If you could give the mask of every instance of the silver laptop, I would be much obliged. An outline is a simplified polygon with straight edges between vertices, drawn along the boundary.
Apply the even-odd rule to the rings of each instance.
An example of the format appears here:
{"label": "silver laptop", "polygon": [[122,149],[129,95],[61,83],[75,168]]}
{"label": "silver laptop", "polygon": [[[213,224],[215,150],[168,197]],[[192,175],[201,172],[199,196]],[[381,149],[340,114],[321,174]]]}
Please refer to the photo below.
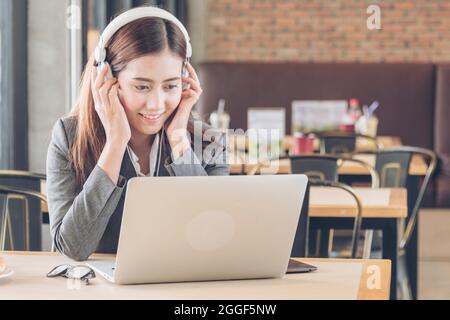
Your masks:
{"label": "silver laptop", "polygon": [[130,179],[128,183],[116,260],[104,261],[91,261],[87,264],[108,280],[118,284],[131,284],[240,279],[275,278],[281,277],[286,273],[307,184],[307,178],[303,175],[262,175],[258,176],[163,177],[142,177]]}

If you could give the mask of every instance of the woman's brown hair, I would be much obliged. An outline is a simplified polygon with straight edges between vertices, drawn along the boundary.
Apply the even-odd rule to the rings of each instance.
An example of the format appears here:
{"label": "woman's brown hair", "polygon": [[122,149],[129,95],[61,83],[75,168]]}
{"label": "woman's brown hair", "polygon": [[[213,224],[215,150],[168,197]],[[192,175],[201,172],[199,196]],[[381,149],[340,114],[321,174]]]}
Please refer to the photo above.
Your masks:
{"label": "woman's brown hair", "polygon": [[[119,29],[106,45],[107,51],[107,61],[110,65],[115,77],[123,70],[130,61],[148,54],[156,54],[168,49],[184,60],[186,56],[187,45],[183,33],[174,23],[160,18],[150,17],[136,20]],[[91,68],[96,63],[92,54],[82,74],[80,94],[69,115],[77,117],[77,127],[75,139],[70,151],[71,157],[70,161],[76,173],[76,177],[79,187],[83,185],[89,172],[94,168],[103,149],[106,141],[106,136],[102,123],[95,110],[91,85]]]}

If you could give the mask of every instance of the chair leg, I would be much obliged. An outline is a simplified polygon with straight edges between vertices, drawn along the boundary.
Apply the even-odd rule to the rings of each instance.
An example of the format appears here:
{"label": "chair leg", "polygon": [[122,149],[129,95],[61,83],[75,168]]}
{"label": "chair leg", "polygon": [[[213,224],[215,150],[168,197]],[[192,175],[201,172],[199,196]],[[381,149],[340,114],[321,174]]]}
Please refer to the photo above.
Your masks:
{"label": "chair leg", "polygon": [[331,253],[332,253],[334,237],[334,229],[330,229],[329,231],[328,246],[328,257],[330,257]]}
{"label": "chair leg", "polygon": [[310,229],[308,233],[309,240],[308,243],[308,257],[318,257],[318,255],[319,251],[318,246],[320,239],[320,231],[317,229]]}
{"label": "chair leg", "polygon": [[[3,212],[1,217],[2,221],[0,224],[2,227],[0,231],[0,251],[5,251],[6,247],[6,242],[7,224],[7,220],[8,212],[6,207]],[[7,202],[6,201],[6,206],[7,206]]]}
{"label": "chair leg", "polygon": [[[8,202],[10,198],[23,201],[24,209],[25,212],[23,230],[24,228],[24,236],[25,250],[28,251],[30,250],[30,222],[29,205],[29,201],[27,197],[26,196],[18,195],[7,195]],[[8,212],[9,222],[8,227],[9,225],[9,232],[11,249],[14,250],[14,246],[12,228],[12,224],[10,220],[9,209],[10,208],[7,208]]]}
{"label": "chair leg", "polygon": [[333,235],[334,233],[332,229],[328,229],[327,228],[323,229],[320,229],[319,253],[319,258],[329,258],[331,252]]}
{"label": "chair leg", "polygon": [[315,252],[315,257],[320,257],[321,247],[322,233],[323,233],[322,229],[317,229],[316,231],[315,244],[315,248],[314,246]]}
{"label": "chair leg", "polygon": [[[25,249],[26,251],[30,251],[31,244],[30,243],[30,203],[27,197],[19,195],[11,195],[13,196],[8,195],[7,199],[14,199],[23,201],[23,203],[25,210],[24,224],[23,226],[25,238],[24,240],[25,244]],[[13,237],[11,231],[9,232],[10,236],[11,246],[13,250],[14,245],[12,241],[13,241]],[[9,226],[9,230],[11,230],[11,226],[12,224],[10,222]],[[9,214],[9,207],[8,209],[7,208]]]}
{"label": "chair leg", "polygon": [[10,215],[9,207],[7,207],[6,219],[7,233],[9,237],[10,250],[14,251],[15,249],[13,233],[11,220]]}
{"label": "chair leg", "polygon": [[374,233],[373,230],[366,230],[365,233],[364,245],[363,252],[363,259],[370,259],[372,246],[373,236]]}
{"label": "chair leg", "polygon": [[406,260],[406,256],[405,254],[401,254],[398,259],[398,271],[397,286],[400,292],[400,296],[402,300],[412,300],[412,292],[411,287],[409,282],[407,266]]}
{"label": "chair leg", "polygon": [[25,213],[25,236],[26,251],[30,251],[30,224],[29,203],[28,198],[24,197]]}

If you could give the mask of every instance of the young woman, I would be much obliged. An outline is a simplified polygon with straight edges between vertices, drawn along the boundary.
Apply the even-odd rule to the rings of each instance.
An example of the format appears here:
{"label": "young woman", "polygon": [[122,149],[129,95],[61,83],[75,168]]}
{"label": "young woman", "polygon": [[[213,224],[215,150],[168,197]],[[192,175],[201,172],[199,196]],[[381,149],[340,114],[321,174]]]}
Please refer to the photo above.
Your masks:
{"label": "young woman", "polygon": [[[193,143],[200,140],[190,113],[202,92],[196,72],[187,61],[187,39],[172,15],[168,20],[150,15],[128,22],[116,32],[105,45],[107,49],[106,62],[98,72],[95,59],[91,57],[83,73],[80,96],[69,115],[57,121],[54,127],[47,155],[47,189],[51,231],[54,245],[58,251],[77,261],[86,260],[93,252],[116,253],[127,180],[136,176],[200,176],[229,174],[228,165],[213,156],[205,157],[203,151],[213,139],[204,141],[203,133],[207,128],[205,124],[201,124],[200,137],[202,144],[201,148],[194,148]],[[190,77],[182,77],[183,66],[187,68]],[[149,194],[147,209],[151,208],[152,198]],[[168,193],[166,201],[176,201]],[[185,90],[181,89],[184,83],[190,86]],[[113,77],[109,79],[105,76],[111,72]],[[220,144],[220,151],[225,152]]]}

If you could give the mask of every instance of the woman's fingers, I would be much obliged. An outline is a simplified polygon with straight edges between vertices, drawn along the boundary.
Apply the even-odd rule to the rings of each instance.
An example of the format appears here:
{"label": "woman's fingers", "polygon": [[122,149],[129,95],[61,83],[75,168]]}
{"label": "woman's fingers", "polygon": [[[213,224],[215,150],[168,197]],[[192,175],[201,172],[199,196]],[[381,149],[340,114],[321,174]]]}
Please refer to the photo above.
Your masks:
{"label": "woman's fingers", "polygon": [[121,106],[121,103],[118,94],[118,90],[119,84],[117,83],[115,84],[114,84],[109,92],[109,99],[111,106],[111,108],[112,112],[116,112],[117,110],[116,108]]}
{"label": "woman's fingers", "polygon": [[109,64],[105,63],[102,67],[99,73],[96,71],[98,74],[95,81],[95,87],[98,91],[101,88],[105,81],[105,78],[109,68],[110,68]]}
{"label": "woman's fingers", "polygon": [[189,84],[191,89],[193,89],[199,94],[203,93],[199,83],[193,79],[192,78],[188,78],[182,77],[183,81]]}
{"label": "woman's fingers", "polygon": [[99,92],[100,98],[100,108],[104,108],[108,109],[110,108],[110,104],[109,93],[112,87],[117,81],[116,79],[111,79],[104,83],[104,85],[100,88]]}
{"label": "woman's fingers", "polygon": [[193,97],[197,100],[199,98],[199,94],[194,90],[190,89],[186,90],[182,93],[182,98],[188,98],[186,99],[193,98]]}
{"label": "woman's fingers", "polygon": [[99,92],[104,84],[105,84],[105,77],[109,67],[108,63],[104,63],[102,68],[98,71],[97,67],[94,66],[92,72],[92,79],[93,83],[92,88],[94,103],[96,108],[100,107],[100,103],[102,105],[101,96]]}
{"label": "woman's fingers", "polygon": [[184,98],[185,97],[195,97],[197,100],[202,93],[202,89],[197,75],[194,69],[190,63],[187,63],[187,69],[190,75],[190,77],[183,77],[182,80],[190,85],[190,86],[189,90],[185,90],[183,93]]}
{"label": "woman's fingers", "polygon": [[186,66],[187,66],[187,69],[189,73],[194,80],[200,84],[200,82],[195,70],[194,69],[190,63],[188,62]]}

